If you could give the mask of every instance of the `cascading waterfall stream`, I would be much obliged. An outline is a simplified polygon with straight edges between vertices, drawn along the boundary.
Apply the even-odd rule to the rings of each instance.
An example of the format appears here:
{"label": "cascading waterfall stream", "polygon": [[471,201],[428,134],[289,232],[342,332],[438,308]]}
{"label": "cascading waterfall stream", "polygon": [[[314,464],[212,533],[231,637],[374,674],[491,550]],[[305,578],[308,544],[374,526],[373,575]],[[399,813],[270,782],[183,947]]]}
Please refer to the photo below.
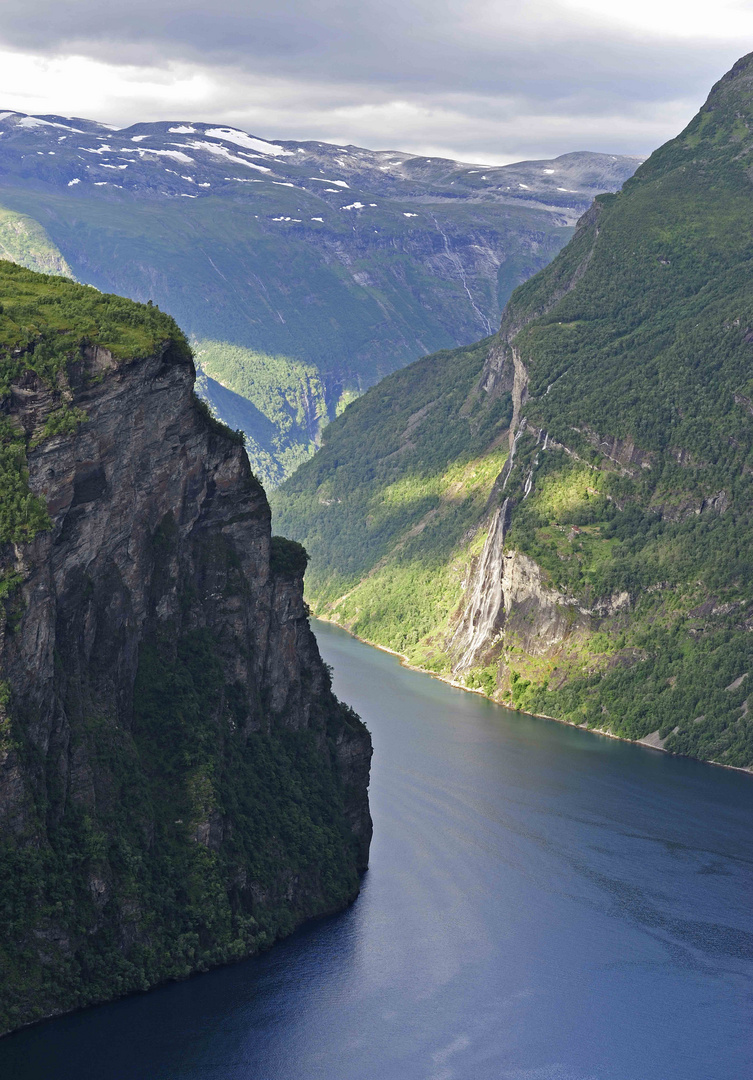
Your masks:
{"label": "cascading waterfall stream", "polygon": [[453,638],[452,645],[453,651],[462,651],[461,659],[455,666],[455,670],[463,670],[472,666],[478,653],[493,635],[504,601],[502,582],[504,537],[507,526],[509,503],[509,496],[495,512],[479,563],[474,574],[469,599],[463,619]]}
{"label": "cascading waterfall stream", "polygon": [[[474,573],[469,598],[462,621],[452,639],[451,650],[461,652],[461,658],[454,668],[457,672],[472,667],[477,655],[495,630],[499,614],[504,601],[502,589],[503,548],[509,510],[509,496],[502,506],[495,511],[479,563]],[[525,417],[515,434],[509,455],[503,468],[501,490],[504,491],[512,470],[519,440],[527,427]]]}
{"label": "cascading waterfall stream", "polygon": [[[474,573],[463,619],[453,637],[451,647],[454,652],[461,654],[460,660],[454,666],[455,671],[466,670],[473,666],[482,649],[490,643],[499,627],[499,617],[504,605],[504,597],[502,584],[504,561],[504,541],[509,522],[510,500],[508,495],[501,507],[495,511],[479,562]],[[537,441],[540,448],[531,465],[524,486],[523,499],[527,498],[533,487],[534,474],[542,452],[548,448],[548,432],[539,431]],[[510,453],[503,470],[501,490],[504,491],[512,469],[519,440],[526,428],[526,421],[524,417],[514,437]]]}
{"label": "cascading waterfall stream", "polygon": [[465,271],[461,260],[458,254],[453,252],[450,247],[449,239],[446,234],[441,228],[435,216],[431,215],[433,221],[444,242],[445,254],[457,271],[472,308],[484,327],[487,335],[493,334],[494,330],[488,318],[478,306],[468,286]]}
{"label": "cascading waterfall stream", "polygon": [[509,456],[505,462],[501,475],[502,479],[501,491],[504,491],[513,467],[515,457],[518,443],[527,426],[527,420],[524,418],[515,434]]}
{"label": "cascading waterfall stream", "polygon": [[[543,444],[540,451],[537,452],[531,465],[525,483],[523,497],[524,501],[528,497],[533,487],[533,478],[540,459],[540,454],[547,449],[548,441],[548,435],[545,431]],[[540,430],[537,439],[537,446],[541,441],[542,433]]]}

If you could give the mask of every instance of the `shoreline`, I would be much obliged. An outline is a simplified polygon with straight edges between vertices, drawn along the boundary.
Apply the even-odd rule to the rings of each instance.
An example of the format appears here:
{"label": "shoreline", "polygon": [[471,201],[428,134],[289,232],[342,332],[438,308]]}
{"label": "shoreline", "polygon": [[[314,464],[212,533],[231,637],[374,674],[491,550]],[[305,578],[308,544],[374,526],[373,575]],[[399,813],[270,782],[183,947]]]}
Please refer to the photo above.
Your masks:
{"label": "shoreline", "polygon": [[642,740],[636,740],[597,728],[591,728],[546,714],[530,713],[505,705],[486,695],[483,690],[469,687],[451,677],[421,667],[410,662],[404,654],[385,646],[361,637],[332,618],[312,613],[311,618],[337,627],[359,642],[394,656],[400,660],[402,666],[409,670],[428,675],[465,692],[479,695],[492,704],[512,712],[519,712],[525,715],[547,720],[586,732],[638,746],[645,750],[661,752],[676,757],[682,757],[687,759],[753,776],[753,767],[732,766],[712,759],[693,758],[688,755],[676,754],[660,746],[651,745]]}

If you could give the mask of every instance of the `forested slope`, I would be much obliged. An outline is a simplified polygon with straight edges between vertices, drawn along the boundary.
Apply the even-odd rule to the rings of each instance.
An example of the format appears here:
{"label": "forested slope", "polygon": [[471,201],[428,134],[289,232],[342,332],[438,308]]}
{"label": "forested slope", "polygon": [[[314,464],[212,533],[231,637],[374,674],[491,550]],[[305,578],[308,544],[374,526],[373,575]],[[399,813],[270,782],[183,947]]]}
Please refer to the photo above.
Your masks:
{"label": "forested slope", "polygon": [[[486,446],[450,455],[449,463],[493,471],[502,444],[512,457],[483,490],[489,501],[467,499],[463,480],[454,495],[460,518],[440,571],[454,586],[433,599],[428,621],[423,586],[399,585],[399,606],[389,596],[389,582],[399,582],[405,538],[427,512],[418,497],[381,543],[380,564],[367,558],[356,572],[338,559],[338,520],[348,544],[341,486],[345,481],[374,507],[400,480],[339,464],[350,408],[332,429],[325,455],[301,468],[276,499],[280,520],[312,550],[312,604],[365,636],[520,707],[739,767],[753,763],[753,728],[748,709],[753,619],[753,304],[750,288],[753,253],[753,57],[744,57],[721,82],[683,133],[654,153],[617,195],[600,195],[557,260],[513,293],[478,380],[473,378],[458,416],[475,417],[476,431],[488,426]],[[402,372],[408,394],[445,400],[441,378],[427,386],[431,360]],[[388,381],[360,401],[361,417],[377,417],[389,391]],[[402,434],[415,446],[422,445],[425,420],[418,416]],[[420,469],[411,482],[416,492],[431,489],[431,476]]]}

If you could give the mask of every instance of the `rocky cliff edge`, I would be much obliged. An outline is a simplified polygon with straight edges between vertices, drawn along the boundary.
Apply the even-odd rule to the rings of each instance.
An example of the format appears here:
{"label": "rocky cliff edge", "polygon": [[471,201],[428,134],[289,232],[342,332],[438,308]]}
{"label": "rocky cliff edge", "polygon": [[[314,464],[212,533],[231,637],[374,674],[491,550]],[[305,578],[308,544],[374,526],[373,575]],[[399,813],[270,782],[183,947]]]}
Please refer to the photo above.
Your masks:
{"label": "rocky cliff edge", "polygon": [[0,942],[1,1030],[254,953],[309,917],[336,910],[355,898],[372,833],[367,798],[371,740],[359,717],[335,699],[308,620],[302,592],[303,550],[281,539],[271,543],[269,507],[240,441],[213,420],[193,395],[194,367],[186,348],[174,338],[138,360],[119,359],[99,344],[80,347],[53,380],[17,361],[4,403],[4,432],[27,452],[28,487],[15,516],[46,504],[48,519],[30,540],[3,544],[0,625],[0,891],[3,926]]}

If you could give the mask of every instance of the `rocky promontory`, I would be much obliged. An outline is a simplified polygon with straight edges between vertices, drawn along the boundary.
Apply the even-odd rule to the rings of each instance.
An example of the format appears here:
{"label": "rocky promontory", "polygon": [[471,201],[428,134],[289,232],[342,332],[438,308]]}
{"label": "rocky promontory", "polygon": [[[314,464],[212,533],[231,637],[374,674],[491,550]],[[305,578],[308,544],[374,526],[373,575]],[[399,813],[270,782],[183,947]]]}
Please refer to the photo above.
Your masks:
{"label": "rocky promontory", "polygon": [[372,831],[367,798],[371,739],[357,715],[336,700],[309,625],[301,587],[306,557],[299,545],[271,536],[269,507],[239,438],[214,420],[193,393],[195,373],[190,352],[176,325],[156,310],[0,262],[2,381],[0,531],[0,911],[0,1031],[252,954],[310,917],[337,910],[356,897]]}

